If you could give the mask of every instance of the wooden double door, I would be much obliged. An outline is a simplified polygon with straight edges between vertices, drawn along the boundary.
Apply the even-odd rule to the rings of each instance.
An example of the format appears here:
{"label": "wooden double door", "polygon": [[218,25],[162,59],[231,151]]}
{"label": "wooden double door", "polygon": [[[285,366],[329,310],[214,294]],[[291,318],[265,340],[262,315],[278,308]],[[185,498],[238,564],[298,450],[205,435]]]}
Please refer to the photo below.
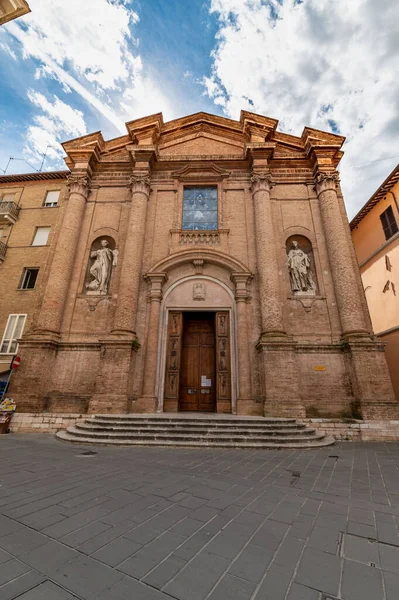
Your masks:
{"label": "wooden double door", "polygon": [[229,321],[229,315],[227,311],[210,312],[180,312],[174,311],[169,313],[168,339],[164,411],[231,412],[230,334]]}

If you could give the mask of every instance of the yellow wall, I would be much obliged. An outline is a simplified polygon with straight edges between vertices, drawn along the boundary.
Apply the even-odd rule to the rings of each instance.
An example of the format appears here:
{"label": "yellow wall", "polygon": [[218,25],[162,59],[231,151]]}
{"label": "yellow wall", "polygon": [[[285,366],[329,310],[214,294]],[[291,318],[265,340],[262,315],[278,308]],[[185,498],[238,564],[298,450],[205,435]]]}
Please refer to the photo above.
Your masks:
{"label": "yellow wall", "polygon": [[[399,402],[399,330],[395,330],[399,325],[399,234],[394,235],[390,240],[386,240],[381,222],[380,215],[391,205],[397,223],[399,228],[399,214],[393,193],[399,203],[399,181],[392,189],[393,194],[389,192],[377,203],[352,232],[352,237],[360,266],[361,275],[373,327],[375,333],[380,334],[388,330],[395,329],[390,333],[382,336],[383,341],[387,343],[386,354],[389,369],[396,396]],[[391,263],[391,272],[386,268],[386,255]],[[396,293],[392,288],[392,282]],[[384,292],[385,287],[389,288]]]}
{"label": "yellow wall", "polygon": [[[391,244],[361,268],[362,279],[365,291],[374,331],[378,333],[394,327],[399,326],[399,238],[396,238]],[[391,264],[391,271],[387,271],[385,256],[388,256]],[[390,282],[389,288],[384,294],[383,290],[388,281]],[[396,297],[392,289],[392,281],[396,291]]]}
{"label": "yellow wall", "polygon": [[[16,183],[0,184],[0,199],[5,194],[15,194],[13,201],[21,207],[18,219],[14,225],[5,227],[1,232],[2,242],[7,244],[7,250],[4,262],[0,264],[0,342],[4,333],[9,314],[27,314],[27,318],[24,331],[26,332],[30,325],[35,311],[41,299],[41,295],[46,281],[48,262],[51,256],[49,251],[55,235],[65,192],[65,179]],[[39,267],[39,275],[34,289],[24,290],[18,289],[20,284],[23,271],[25,267]],[[31,246],[32,241],[37,227],[51,226],[49,238],[46,246]],[[43,206],[47,191],[61,190],[58,206],[49,208]],[[0,354],[0,372],[10,361],[13,356]],[[0,229],[5,226],[0,224]]]}
{"label": "yellow wall", "polygon": [[391,204],[396,221],[399,227],[399,213],[391,191],[395,196],[399,205],[399,181],[386,196],[379,201],[352,231],[352,237],[355,247],[358,260],[360,264],[372,254],[376,250],[386,242],[384,233],[380,219],[380,216]]}

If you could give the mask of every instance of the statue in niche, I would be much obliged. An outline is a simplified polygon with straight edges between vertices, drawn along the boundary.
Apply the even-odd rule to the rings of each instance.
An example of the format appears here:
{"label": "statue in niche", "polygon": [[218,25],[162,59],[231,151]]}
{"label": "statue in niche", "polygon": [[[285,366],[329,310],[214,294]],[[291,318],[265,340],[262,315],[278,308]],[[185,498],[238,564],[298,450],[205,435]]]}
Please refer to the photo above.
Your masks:
{"label": "statue in niche", "polygon": [[103,239],[101,242],[101,248],[98,250],[94,250],[90,253],[90,257],[96,259],[90,268],[90,274],[93,278],[86,286],[87,294],[96,295],[107,295],[111,277],[112,267],[117,265],[118,255],[118,250],[110,250],[107,240]]}
{"label": "statue in niche", "polygon": [[302,293],[314,295],[316,292],[316,287],[311,270],[311,264],[308,255],[300,249],[297,241],[292,241],[292,247],[288,253],[287,265],[289,270],[291,287],[293,293],[298,294]]}

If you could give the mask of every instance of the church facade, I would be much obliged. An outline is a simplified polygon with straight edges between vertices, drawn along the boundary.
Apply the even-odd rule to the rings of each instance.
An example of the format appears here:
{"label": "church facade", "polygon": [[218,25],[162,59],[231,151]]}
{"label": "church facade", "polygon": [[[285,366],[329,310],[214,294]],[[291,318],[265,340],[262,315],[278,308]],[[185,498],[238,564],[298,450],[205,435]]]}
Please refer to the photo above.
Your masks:
{"label": "church facade", "polygon": [[[64,143],[69,174],[61,182],[63,200],[51,239],[51,246],[34,313],[19,343],[20,366],[9,389],[21,412],[142,413],[189,411],[292,417],[319,416],[335,417],[362,414],[365,419],[399,417],[399,412],[388,373],[383,344],[373,334],[343,202],[337,170],[344,137],[305,127],[301,138],[278,132],[276,120],[242,111],[239,122],[203,113],[167,122],[158,114],[128,122],[126,135],[106,142],[99,132]],[[8,312],[19,314],[18,306]]]}

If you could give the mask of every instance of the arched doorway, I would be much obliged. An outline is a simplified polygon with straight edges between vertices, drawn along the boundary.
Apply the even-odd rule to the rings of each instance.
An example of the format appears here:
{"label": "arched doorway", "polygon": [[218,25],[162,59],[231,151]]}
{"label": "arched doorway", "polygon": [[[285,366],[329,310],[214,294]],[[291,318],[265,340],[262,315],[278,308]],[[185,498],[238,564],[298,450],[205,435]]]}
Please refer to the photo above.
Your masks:
{"label": "arched doorway", "polygon": [[237,384],[236,335],[236,325],[235,304],[232,291],[226,284],[211,277],[198,275],[187,277],[174,283],[166,292],[162,303],[160,325],[160,343],[158,377],[159,387],[158,392],[159,410],[167,412],[185,411],[231,413],[236,411]]}

